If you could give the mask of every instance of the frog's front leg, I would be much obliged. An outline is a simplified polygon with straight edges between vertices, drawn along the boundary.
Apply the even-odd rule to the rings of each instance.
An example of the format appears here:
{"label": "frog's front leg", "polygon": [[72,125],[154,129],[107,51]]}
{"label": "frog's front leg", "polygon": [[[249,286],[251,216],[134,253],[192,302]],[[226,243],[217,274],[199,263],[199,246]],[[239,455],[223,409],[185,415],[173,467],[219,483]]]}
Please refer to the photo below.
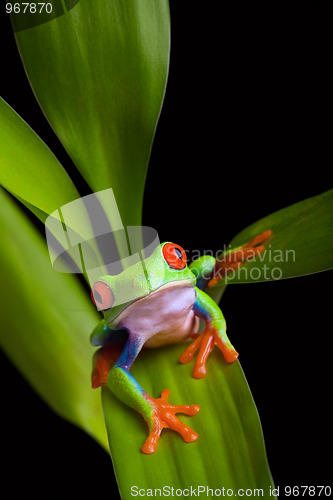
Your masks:
{"label": "frog's front leg", "polygon": [[226,331],[226,323],[221,310],[213,300],[204,292],[196,287],[196,300],[193,309],[194,313],[206,322],[206,328],[184,352],[179,358],[182,363],[187,363],[191,361],[196,351],[199,349],[199,351],[192,374],[195,378],[203,378],[206,374],[206,360],[216,344],[223,353],[226,362],[231,363],[237,359],[238,355],[227,336]]}
{"label": "frog's front leg", "polygon": [[195,432],[182,422],[174,415],[177,413],[184,413],[188,415],[195,415],[199,410],[199,405],[172,405],[167,401],[170,391],[166,390],[162,391],[160,398],[156,399],[147,394],[129,372],[131,366],[141,349],[143,344],[140,337],[130,334],[121,355],[108,374],[106,382],[109,388],[120,400],[137,411],[143,416],[147,423],[149,428],[149,435],[141,449],[144,453],[149,454],[154,453],[157,447],[157,443],[163,428],[170,428],[180,433],[185,442],[190,442],[196,440],[198,436]]}

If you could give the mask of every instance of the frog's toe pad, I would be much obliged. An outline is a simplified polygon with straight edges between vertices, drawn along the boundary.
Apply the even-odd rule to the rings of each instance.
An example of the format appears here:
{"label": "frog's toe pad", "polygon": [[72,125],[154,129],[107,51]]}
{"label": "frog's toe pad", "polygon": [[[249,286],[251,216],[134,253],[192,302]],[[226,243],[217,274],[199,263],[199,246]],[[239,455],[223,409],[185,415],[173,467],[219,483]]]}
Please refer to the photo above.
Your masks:
{"label": "frog's toe pad", "polygon": [[177,413],[181,413],[193,416],[201,409],[198,405],[172,405],[167,401],[170,394],[170,390],[163,390],[160,398],[156,399],[149,397],[149,400],[153,408],[152,421],[150,427],[150,433],[141,449],[142,452],[146,454],[151,454],[155,452],[157,448],[157,443],[163,428],[169,428],[179,433],[185,442],[192,442],[198,438],[198,434],[178,419],[175,415]]}
{"label": "frog's toe pad", "polygon": [[228,350],[223,353],[224,355],[225,360],[229,363],[233,363],[238,357],[239,355],[237,351],[233,349],[229,349],[231,350]]}

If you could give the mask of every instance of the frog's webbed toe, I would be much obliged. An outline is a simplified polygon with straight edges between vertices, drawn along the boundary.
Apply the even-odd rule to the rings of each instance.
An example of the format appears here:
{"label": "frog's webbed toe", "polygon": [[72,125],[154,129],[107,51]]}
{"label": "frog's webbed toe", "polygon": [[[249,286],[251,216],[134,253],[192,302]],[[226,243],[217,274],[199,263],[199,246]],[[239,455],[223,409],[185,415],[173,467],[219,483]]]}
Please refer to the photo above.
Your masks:
{"label": "frog's webbed toe", "polygon": [[205,329],[187,348],[181,355],[179,359],[181,363],[187,363],[191,362],[197,350],[199,350],[192,373],[193,377],[199,379],[204,377],[207,373],[206,364],[209,355],[216,344],[222,352],[226,361],[230,363],[234,362],[238,357],[238,352],[233,348],[229,342],[224,342],[217,330],[210,325],[207,325]]}
{"label": "frog's webbed toe", "polygon": [[170,390],[165,390],[161,392],[161,397],[157,399],[152,398],[147,395],[147,397],[152,407],[152,412],[151,419],[147,420],[149,427],[149,435],[141,449],[144,454],[151,454],[156,451],[158,440],[163,429],[164,428],[169,428],[179,433],[185,442],[191,442],[197,439],[198,434],[185,424],[178,419],[175,415],[177,413],[182,413],[192,416],[199,412],[200,407],[197,405],[173,405],[168,402],[168,398],[170,394]]}

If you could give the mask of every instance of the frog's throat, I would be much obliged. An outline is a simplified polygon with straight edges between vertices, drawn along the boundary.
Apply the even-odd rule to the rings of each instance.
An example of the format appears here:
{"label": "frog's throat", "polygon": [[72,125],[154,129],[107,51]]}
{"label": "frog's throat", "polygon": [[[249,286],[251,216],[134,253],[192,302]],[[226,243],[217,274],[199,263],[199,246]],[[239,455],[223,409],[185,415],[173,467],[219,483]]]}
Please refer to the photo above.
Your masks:
{"label": "frog's throat", "polygon": [[169,288],[181,287],[194,288],[195,284],[193,279],[185,279],[181,280],[177,280],[168,282],[164,284],[152,291],[148,294],[135,300],[124,309],[114,318],[113,317],[112,323],[116,322],[117,324],[121,321],[130,313],[133,308],[137,306],[138,302],[149,300],[152,296],[157,294]]}

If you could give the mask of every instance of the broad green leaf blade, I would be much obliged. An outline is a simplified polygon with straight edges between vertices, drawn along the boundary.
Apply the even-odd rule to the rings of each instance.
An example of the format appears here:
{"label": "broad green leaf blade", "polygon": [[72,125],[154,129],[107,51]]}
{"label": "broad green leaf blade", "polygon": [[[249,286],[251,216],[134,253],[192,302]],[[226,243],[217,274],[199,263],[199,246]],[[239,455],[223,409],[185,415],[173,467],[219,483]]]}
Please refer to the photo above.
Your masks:
{"label": "broad green leaf blade", "polygon": [[320,272],[333,268],[333,189],[319,195],[294,204],[259,220],[242,231],[230,242],[230,249],[246,243],[256,235],[268,229],[272,229],[272,235],[265,244],[265,250],[254,260],[247,262],[237,271],[228,273],[227,278],[212,288],[217,288],[226,283],[244,283],[264,281],[295,277]]}
{"label": "broad green leaf blade", "polygon": [[0,189],[0,227],[2,240],[0,250],[0,269],[1,288],[4,292],[0,302],[1,327],[0,332],[0,345],[19,370],[39,394],[54,410],[65,418],[84,429],[106,448],[107,446],[105,430],[99,397],[90,387],[91,360],[93,351],[89,344],[89,335],[98,320],[98,316],[89,299],[89,294],[85,292],[73,275],[57,273],[52,269],[45,244],[30,222],[25,218],[4,190]]}
{"label": "broad green leaf blade", "polygon": [[44,143],[4,100],[0,98],[0,184],[19,199],[43,221],[52,212],[60,206],[71,201],[79,196],[72,181],[56,158]]}
{"label": "broad green leaf blade", "polygon": [[199,404],[201,408],[198,414],[193,417],[180,415],[180,419],[185,422],[200,435],[194,443],[185,443],[180,436],[173,431],[163,429],[156,453],[152,455],[145,455],[139,450],[147,436],[147,425],[140,415],[116,399],[106,386],[103,390],[102,397],[103,407],[116,476],[123,500],[131,499],[131,486],[148,490],[167,486],[177,489],[187,489],[208,486],[213,489],[232,489],[236,493],[239,488],[247,489],[262,488],[266,499],[273,484],[267,461],[261,427],[256,408],[239,362],[229,365],[224,360],[221,352],[213,352],[207,364],[208,372],[204,379],[196,380],[191,375],[192,365],[181,365],[177,360],[184,348],[184,344],[155,350],[145,350],[134,363],[131,373],[152,397],[159,397],[162,390],[166,388],[171,390],[169,401],[174,404]]}
{"label": "broad green leaf blade", "polygon": [[76,165],[94,192],[113,187],[124,225],[140,223],[145,176],[154,134],[164,95],[168,70],[170,35],[168,0],[134,0],[127,2],[120,0],[101,0],[95,1],[81,0],[69,12],[49,22],[15,33],[22,59],[29,79],[40,105],[58,136]]}

